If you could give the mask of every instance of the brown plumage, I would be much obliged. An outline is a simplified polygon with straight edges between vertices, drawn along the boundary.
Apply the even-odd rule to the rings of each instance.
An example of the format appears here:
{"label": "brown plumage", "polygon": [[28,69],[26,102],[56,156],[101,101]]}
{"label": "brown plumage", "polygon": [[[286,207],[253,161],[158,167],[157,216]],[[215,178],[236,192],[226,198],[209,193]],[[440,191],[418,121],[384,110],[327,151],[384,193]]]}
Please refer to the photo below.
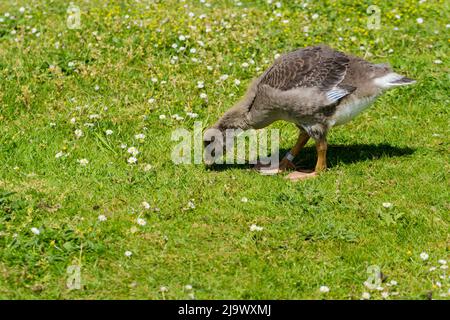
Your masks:
{"label": "brown plumage", "polygon": [[319,159],[315,171],[323,170],[327,164],[324,159],[326,150],[326,134],[331,127],[348,122],[368,106],[380,94],[385,90],[397,86],[411,84],[413,80],[394,73],[388,64],[373,64],[363,59],[342,53],[323,45],[301,49],[282,55],[259,77],[252,82],[244,98],[222,116],[213,127],[223,132],[227,129],[233,128],[248,129],[252,128],[257,129],[265,127],[278,120],[285,120],[296,124],[301,131],[298,143],[293,149],[294,154],[282,160],[280,169],[284,170],[288,167],[293,167],[291,160],[299,150],[299,145],[304,145],[310,136],[314,139],[318,148]]}
{"label": "brown plumage", "polygon": [[326,50],[326,47],[313,47],[288,53],[277,59],[271,67],[264,74],[260,82],[261,85],[267,84],[273,88],[279,89],[284,91],[300,87],[317,87],[323,90],[329,90],[341,82],[345,75],[350,60],[343,54],[339,52],[330,50]]}

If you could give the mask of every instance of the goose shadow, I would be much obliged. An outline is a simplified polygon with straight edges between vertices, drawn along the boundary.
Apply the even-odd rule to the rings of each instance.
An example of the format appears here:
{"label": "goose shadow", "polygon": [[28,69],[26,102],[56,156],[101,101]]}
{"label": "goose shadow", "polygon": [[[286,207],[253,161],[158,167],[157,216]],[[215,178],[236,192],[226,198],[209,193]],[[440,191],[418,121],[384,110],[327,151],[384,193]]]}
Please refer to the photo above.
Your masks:
{"label": "goose shadow", "polygon": [[[408,156],[414,153],[417,150],[409,147],[402,147],[392,146],[388,144],[353,144],[349,145],[341,144],[333,145],[329,144],[327,152],[327,165],[329,169],[339,164],[351,164],[359,162],[381,159],[382,158],[391,158]],[[302,149],[294,162],[297,167],[303,169],[310,169],[314,168],[317,158],[316,150],[314,146],[309,146]],[[250,169],[254,165],[247,162],[243,164],[215,164],[208,167],[208,170],[221,171],[235,169]],[[280,161],[289,150],[290,149],[280,149],[279,152]]]}

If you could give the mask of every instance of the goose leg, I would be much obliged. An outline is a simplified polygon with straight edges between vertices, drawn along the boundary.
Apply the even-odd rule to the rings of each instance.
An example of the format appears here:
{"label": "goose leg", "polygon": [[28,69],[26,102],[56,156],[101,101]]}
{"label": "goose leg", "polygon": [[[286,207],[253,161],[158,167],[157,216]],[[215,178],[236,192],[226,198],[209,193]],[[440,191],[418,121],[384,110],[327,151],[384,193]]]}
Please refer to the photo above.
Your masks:
{"label": "goose leg", "polygon": [[319,139],[321,140],[316,141],[316,146],[317,156],[318,156],[315,168],[315,171],[311,172],[301,171],[296,171],[289,174],[286,178],[292,181],[302,180],[310,178],[317,176],[317,174],[326,169],[326,160],[327,142],[325,138]]}
{"label": "goose leg", "polygon": [[327,147],[327,143],[326,139],[321,139],[323,140],[319,140],[316,144],[316,148],[318,157],[315,169],[315,172],[320,172],[326,169],[326,157]]}
{"label": "goose leg", "polygon": [[295,145],[285,156],[280,163],[279,168],[280,172],[284,171],[288,169],[295,169],[295,166],[292,161],[299,153],[301,149],[305,146],[308,141],[310,137],[306,132],[302,131],[300,131],[297,141]]}

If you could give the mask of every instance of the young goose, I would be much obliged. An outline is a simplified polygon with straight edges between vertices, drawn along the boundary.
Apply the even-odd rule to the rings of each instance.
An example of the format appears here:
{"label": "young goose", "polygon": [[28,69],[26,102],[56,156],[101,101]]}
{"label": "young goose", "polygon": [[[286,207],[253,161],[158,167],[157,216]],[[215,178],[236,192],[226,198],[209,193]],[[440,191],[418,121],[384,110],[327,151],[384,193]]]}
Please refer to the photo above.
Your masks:
{"label": "young goose", "polygon": [[[224,133],[226,129],[259,129],[265,127],[278,120],[284,120],[296,124],[300,131],[297,143],[285,156],[280,163],[279,172],[295,167],[292,161],[310,138],[315,140],[318,157],[314,172],[303,172],[297,171],[290,174],[286,177],[292,180],[309,178],[326,169],[327,133],[333,126],[343,124],[348,122],[365,109],[385,90],[399,86],[413,84],[415,81],[395,73],[388,64],[373,64],[355,56],[348,55],[322,45],[297,50],[283,55],[275,60],[274,64],[259,77],[252,82],[244,98],[222,116],[212,128],[217,129]],[[205,141],[205,143],[220,143],[217,141]]]}

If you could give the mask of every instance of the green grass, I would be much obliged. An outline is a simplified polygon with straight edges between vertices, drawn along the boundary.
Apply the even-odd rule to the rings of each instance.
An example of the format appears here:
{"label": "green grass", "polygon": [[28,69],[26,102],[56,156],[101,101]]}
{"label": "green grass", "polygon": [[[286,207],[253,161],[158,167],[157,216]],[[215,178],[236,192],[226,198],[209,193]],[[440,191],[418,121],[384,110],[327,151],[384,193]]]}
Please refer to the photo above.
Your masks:
{"label": "green grass", "polygon": [[[190,292],[198,299],[360,299],[363,292],[370,292],[373,299],[382,299],[381,291],[365,288],[368,267],[376,264],[387,278],[382,285],[391,299],[449,299],[449,272],[437,262],[449,258],[449,47],[448,28],[450,12],[444,1],[392,1],[310,1],[305,9],[300,1],[283,1],[281,8],[263,1],[209,1],[210,8],[198,1],[80,1],[82,29],[70,31],[65,24],[68,1],[1,1],[0,6],[0,142],[0,299],[185,299]],[[218,170],[208,170],[202,165],[173,165],[170,155],[175,143],[170,139],[172,130],[183,127],[191,130],[195,119],[209,126],[244,93],[247,83],[271,64],[275,54],[321,42],[376,62],[390,62],[396,71],[418,80],[415,86],[396,89],[379,98],[372,108],[347,125],[333,129],[329,135],[328,170],[315,179],[291,184],[281,176],[262,176],[245,166],[223,166]],[[272,125],[281,129],[281,149],[289,149],[296,140],[296,128],[287,122]],[[366,7],[377,3],[381,10],[381,29],[368,31]],[[80,265],[82,289],[67,289],[67,266]],[[299,166],[313,167],[316,159],[313,145],[309,144],[298,159]],[[139,148],[138,164],[127,164],[128,154],[121,144]],[[262,231],[250,232],[251,224],[263,227]],[[331,289],[326,295],[318,290],[323,284]],[[171,48],[173,44],[187,47],[184,52]],[[186,112],[199,113],[197,119],[186,117]],[[147,220],[146,226],[137,225],[137,217]],[[143,132],[147,137],[139,142],[134,136]],[[186,118],[181,121],[172,120],[174,113]],[[85,167],[77,163],[81,158],[90,161]],[[227,81],[217,82],[222,74],[229,74]],[[145,210],[141,202],[147,201],[153,209]],[[75,137],[75,129],[83,130],[83,137]],[[430,255],[427,261],[420,258],[422,251]],[[32,227],[40,229],[39,236],[30,232]],[[201,92],[208,94],[208,102],[200,98]],[[204,81],[205,88],[197,88],[197,81]],[[107,221],[98,221],[98,215],[106,215]],[[179,35],[191,36],[186,41],[179,40]],[[193,201],[195,208],[188,208],[188,201]],[[65,156],[54,157],[61,150]]]}

